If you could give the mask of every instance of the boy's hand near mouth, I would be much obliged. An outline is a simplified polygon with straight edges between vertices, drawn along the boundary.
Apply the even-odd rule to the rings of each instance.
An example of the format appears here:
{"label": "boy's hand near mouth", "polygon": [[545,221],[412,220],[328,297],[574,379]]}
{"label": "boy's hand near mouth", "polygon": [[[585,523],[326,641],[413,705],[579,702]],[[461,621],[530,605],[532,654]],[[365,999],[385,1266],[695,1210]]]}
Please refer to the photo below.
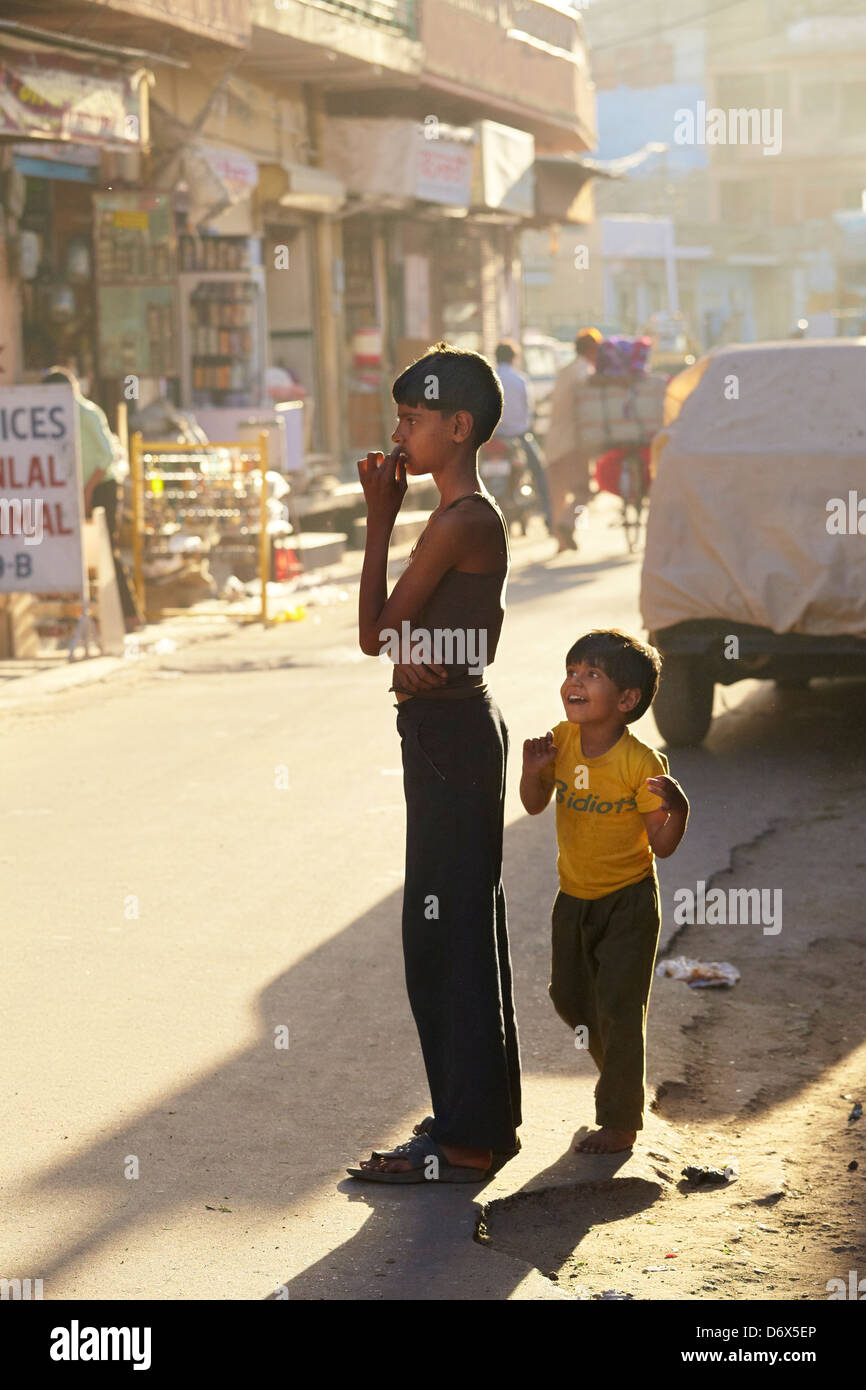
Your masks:
{"label": "boy's hand near mouth", "polygon": [[381,522],[392,526],[399,511],[408,486],[405,464],[407,455],[401,446],[397,446],[386,456],[380,451],[369,451],[365,459],[357,462],[358,473],[368,510],[368,522]]}

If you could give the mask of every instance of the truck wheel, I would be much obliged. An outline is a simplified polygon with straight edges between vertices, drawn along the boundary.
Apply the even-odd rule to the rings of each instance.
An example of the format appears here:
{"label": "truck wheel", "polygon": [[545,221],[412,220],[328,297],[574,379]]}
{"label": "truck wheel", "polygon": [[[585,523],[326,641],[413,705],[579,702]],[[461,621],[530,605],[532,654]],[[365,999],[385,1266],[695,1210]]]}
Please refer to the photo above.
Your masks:
{"label": "truck wheel", "polygon": [[658,729],[669,746],[687,746],[700,744],[711,725],[714,688],[714,682],[706,672],[701,658],[675,654],[664,656],[658,693],[652,707]]}

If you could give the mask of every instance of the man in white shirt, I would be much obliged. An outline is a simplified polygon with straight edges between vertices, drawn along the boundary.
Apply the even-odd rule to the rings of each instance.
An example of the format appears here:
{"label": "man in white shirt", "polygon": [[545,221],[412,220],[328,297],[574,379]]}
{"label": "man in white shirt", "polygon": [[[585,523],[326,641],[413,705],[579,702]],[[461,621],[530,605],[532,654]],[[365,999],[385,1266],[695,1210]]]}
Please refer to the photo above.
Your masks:
{"label": "man in white shirt", "polygon": [[577,549],[574,533],[575,525],[575,506],[588,504],[589,498],[589,456],[582,446],[579,427],[578,394],[595,369],[597,355],[602,336],[596,328],[580,330],[575,339],[576,356],[573,361],[561,369],[557,376],[551,396],[550,420],[545,442],[552,513],[560,550]]}
{"label": "man in white shirt", "polygon": [[548,531],[553,534],[550,498],[544,467],[530,428],[533,405],[530,383],[524,374],[516,368],[515,363],[519,357],[519,346],[510,340],[503,340],[496,348],[496,371],[501,383],[504,400],[502,415],[493,436],[506,440],[518,439],[523,443],[528,464],[543,511]]}

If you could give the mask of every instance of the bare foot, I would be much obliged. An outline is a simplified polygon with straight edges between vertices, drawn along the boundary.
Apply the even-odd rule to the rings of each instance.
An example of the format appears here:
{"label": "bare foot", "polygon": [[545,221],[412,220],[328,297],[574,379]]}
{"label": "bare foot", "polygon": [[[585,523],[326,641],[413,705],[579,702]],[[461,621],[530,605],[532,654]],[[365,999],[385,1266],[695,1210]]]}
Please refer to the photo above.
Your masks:
{"label": "bare foot", "polygon": [[[448,1162],[451,1166],[474,1168],[484,1173],[491,1165],[493,1160],[492,1151],[457,1147],[448,1145],[439,1145]],[[408,1159],[396,1158],[374,1158],[360,1162],[359,1167],[363,1169],[371,1169],[379,1171],[398,1172],[409,1171],[412,1166]]]}
{"label": "bare foot", "polygon": [[632,1148],[636,1139],[636,1131],[628,1131],[603,1127],[589,1135],[574,1147],[574,1152],[591,1153],[610,1153],[622,1151]]}

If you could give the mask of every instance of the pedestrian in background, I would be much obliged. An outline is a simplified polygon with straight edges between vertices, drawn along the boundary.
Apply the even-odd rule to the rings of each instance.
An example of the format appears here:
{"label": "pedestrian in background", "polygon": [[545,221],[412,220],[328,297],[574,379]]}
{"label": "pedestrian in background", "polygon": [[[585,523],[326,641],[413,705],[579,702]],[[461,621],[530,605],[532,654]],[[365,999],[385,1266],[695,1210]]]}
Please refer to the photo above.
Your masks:
{"label": "pedestrian in background", "polygon": [[586,328],[579,331],[575,340],[576,357],[557,373],[551,397],[551,411],[545,446],[553,525],[559,541],[559,550],[578,549],[574,536],[576,505],[585,506],[589,500],[589,456],[582,445],[579,422],[579,392],[595,371],[598,349],[604,339],[596,328]]}
{"label": "pedestrian in background", "polygon": [[496,348],[497,373],[501,383],[504,400],[501,419],[493,435],[506,441],[517,440],[522,442],[549,533],[553,534],[550,498],[544,465],[539,454],[535,440],[530,428],[533,412],[532,392],[529,380],[517,367],[520,355],[519,345],[509,339],[503,339]]}
{"label": "pedestrian in background", "polygon": [[117,547],[118,513],[118,478],[113,439],[107,418],[101,408],[83,395],[78,379],[70,369],[60,366],[53,366],[43,374],[43,384],[66,384],[72,387],[77,408],[85,511],[85,519],[91,519],[94,508],[104,508],[126,631],[132,631],[143,625],[129,586]]}

